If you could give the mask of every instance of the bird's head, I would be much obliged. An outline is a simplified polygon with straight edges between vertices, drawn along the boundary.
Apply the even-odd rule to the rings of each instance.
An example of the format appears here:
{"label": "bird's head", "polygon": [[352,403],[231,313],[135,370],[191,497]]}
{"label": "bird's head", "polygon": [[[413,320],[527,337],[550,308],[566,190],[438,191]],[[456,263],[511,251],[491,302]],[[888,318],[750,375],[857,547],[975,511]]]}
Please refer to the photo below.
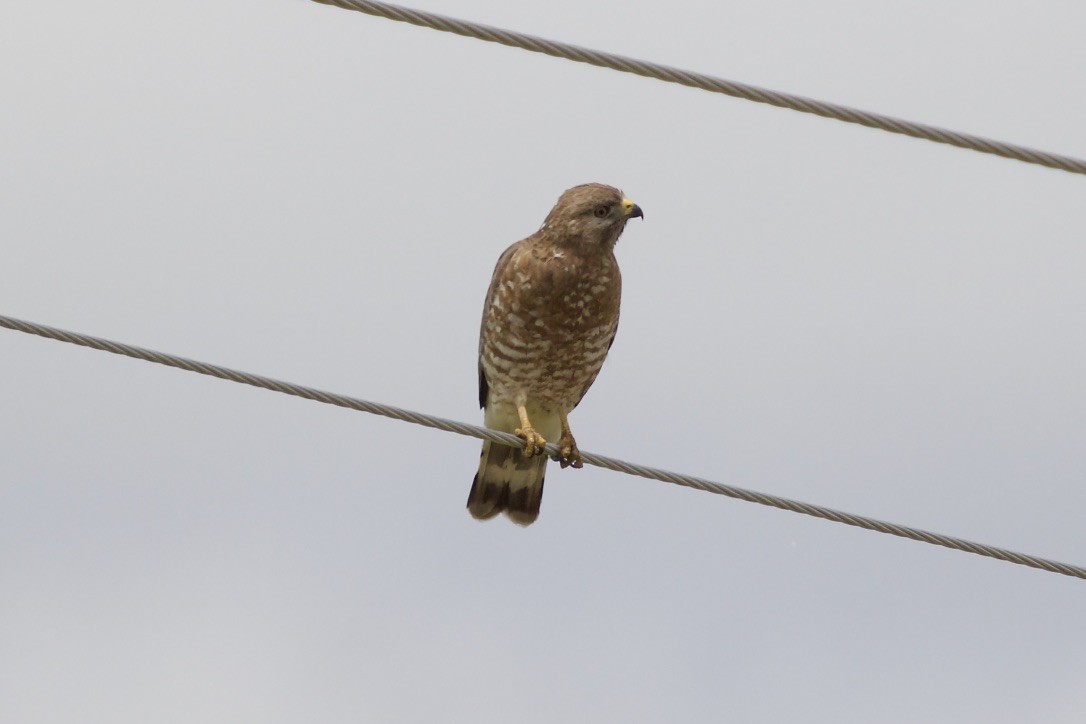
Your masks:
{"label": "bird's head", "polygon": [[612,250],[628,220],[635,217],[644,218],[641,208],[614,187],[597,183],[590,183],[573,187],[562,194],[544,222],[541,231],[558,243],[596,246]]}

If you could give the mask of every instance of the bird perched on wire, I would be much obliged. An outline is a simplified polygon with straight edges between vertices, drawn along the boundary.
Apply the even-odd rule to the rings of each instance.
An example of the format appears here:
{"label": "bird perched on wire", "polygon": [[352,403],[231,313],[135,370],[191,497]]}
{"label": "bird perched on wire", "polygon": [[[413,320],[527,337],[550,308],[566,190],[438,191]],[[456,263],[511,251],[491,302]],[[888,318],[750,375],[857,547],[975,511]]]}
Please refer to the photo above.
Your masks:
{"label": "bird perched on wire", "polygon": [[479,397],[486,427],[516,434],[523,442],[521,449],[488,441],[483,443],[479,467],[468,498],[467,509],[476,519],[487,519],[503,512],[515,523],[529,526],[539,515],[547,459],[544,445],[557,437],[561,467],[584,465],[568,423],[568,414],[577,406],[598,374],[614,338],[619,320],[621,280],[613,249],[629,218],[644,218],[641,208],[613,187],[592,182],[565,190],[536,233],[508,247],[498,260],[485,301],[479,344]]}

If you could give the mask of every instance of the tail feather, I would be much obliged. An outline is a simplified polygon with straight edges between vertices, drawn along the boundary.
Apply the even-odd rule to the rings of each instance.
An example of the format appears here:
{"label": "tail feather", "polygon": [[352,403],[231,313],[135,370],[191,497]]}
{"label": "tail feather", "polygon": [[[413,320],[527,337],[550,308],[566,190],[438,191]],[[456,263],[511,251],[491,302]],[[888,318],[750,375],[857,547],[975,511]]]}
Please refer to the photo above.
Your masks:
{"label": "tail feather", "polygon": [[547,459],[545,454],[526,458],[521,449],[487,441],[483,443],[479,468],[472,485],[467,504],[467,508],[473,517],[481,520],[491,518],[503,512],[515,523],[526,526],[535,521],[539,514]]}

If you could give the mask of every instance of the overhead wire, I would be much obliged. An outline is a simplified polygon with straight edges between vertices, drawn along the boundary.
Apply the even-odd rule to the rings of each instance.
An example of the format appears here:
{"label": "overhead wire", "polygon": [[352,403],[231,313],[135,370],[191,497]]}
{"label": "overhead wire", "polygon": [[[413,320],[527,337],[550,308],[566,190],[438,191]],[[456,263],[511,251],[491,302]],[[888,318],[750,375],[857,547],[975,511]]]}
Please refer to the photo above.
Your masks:
{"label": "overhead wire", "polygon": [[[512,434],[344,395],[329,392],[122,343],[0,315],[0,327],[159,364],[341,407],[366,412],[449,432],[518,447],[524,442]],[[583,462],[602,468],[807,515],[847,525],[944,547],[1063,575],[1086,580],[1086,568],[871,518],[707,480],[702,478],[658,469],[597,454],[582,451]],[[558,452],[557,445],[547,444],[547,453],[554,457]]]}
{"label": "overhead wire", "polygon": [[881,130],[1074,173],[1086,175],[1086,160],[1039,150],[929,125],[724,79],[710,75],[681,69],[472,22],[373,0],[312,0],[319,3],[499,44],[691,87]]}

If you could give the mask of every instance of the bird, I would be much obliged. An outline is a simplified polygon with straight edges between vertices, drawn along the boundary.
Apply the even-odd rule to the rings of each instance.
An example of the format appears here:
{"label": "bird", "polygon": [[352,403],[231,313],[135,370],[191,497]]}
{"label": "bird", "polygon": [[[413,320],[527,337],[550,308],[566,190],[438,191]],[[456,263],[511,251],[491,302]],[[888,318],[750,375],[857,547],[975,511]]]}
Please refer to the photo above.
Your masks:
{"label": "bird", "polygon": [[539,515],[547,460],[546,441],[557,439],[561,467],[583,467],[583,461],[569,426],[568,415],[577,406],[598,375],[618,328],[622,277],[613,250],[629,219],[645,217],[641,208],[615,187],[596,182],[572,187],[562,193],[537,232],[509,246],[497,261],[485,300],[480,332],[478,375],[480,403],[486,427],[515,434],[523,442],[519,448],[485,440],[467,503],[469,513],[482,521],[502,513],[521,527],[532,524]]}

